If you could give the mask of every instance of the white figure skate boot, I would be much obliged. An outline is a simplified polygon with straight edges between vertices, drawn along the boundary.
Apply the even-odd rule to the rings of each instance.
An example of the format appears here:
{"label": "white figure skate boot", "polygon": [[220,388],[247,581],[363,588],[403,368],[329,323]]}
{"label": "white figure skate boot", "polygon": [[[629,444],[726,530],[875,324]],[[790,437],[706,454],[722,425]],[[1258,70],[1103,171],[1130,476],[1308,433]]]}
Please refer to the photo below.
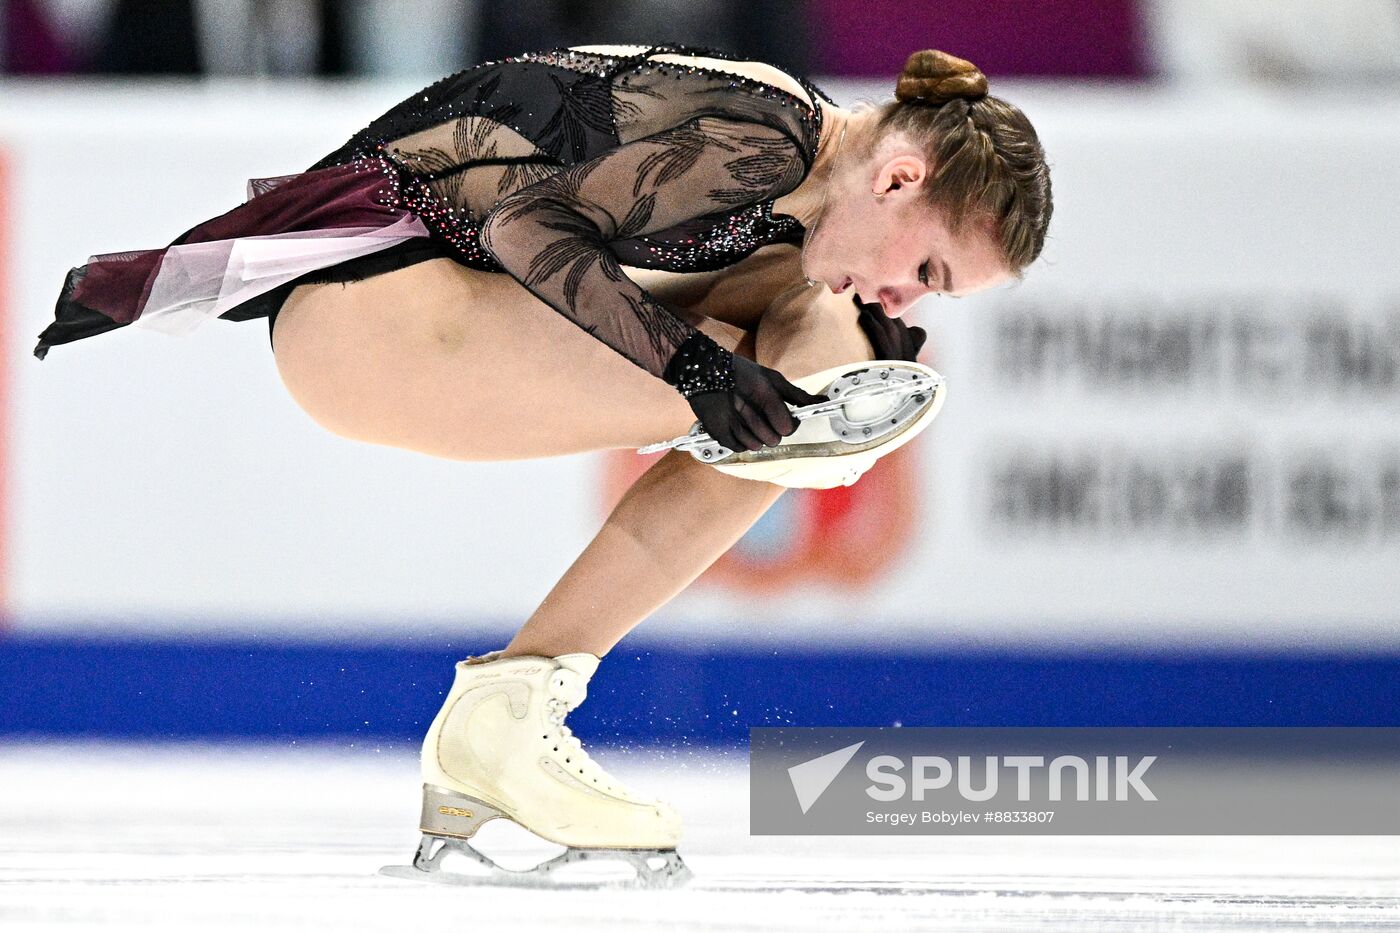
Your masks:
{"label": "white figure skate boot", "polygon": [[[441,860],[449,852],[461,852],[486,866],[497,880],[554,885],[549,873],[560,866],[590,859],[620,860],[636,870],[628,885],[666,887],[682,884],[692,876],[675,849],[682,830],[678,812],[663,802],[631,792],[594,762],[563,720],[582,701],[600,659],[588,653],[500,658],[498,650],[457,663],[455,681],[422,746],[423,801],[420,825],[423,836],[411,867],[392,866],[381,869],[384,875],[471,884],[482,877],[442,871]],[[544,839],[569,847],[567,851],[524,872],[505,868],[467,842],[483,823],[505,817]]]}
{"label": "white figure skate boot", "polygon": [[688,435],[639,449],[644,454],[675,448],[688,451],[697,459],[731,475],[790,487],[823,488],[852,485],[879,459],[909,442],[929,425],[942,407],[946,391],[943,376],[921,363],[899,360],[881,360],[840,365],[790,381],[812,394],[827,395],[831,402],[792,408],[799,428],[776,445],[751,451],[732,451],[710,437],[697,421]]}

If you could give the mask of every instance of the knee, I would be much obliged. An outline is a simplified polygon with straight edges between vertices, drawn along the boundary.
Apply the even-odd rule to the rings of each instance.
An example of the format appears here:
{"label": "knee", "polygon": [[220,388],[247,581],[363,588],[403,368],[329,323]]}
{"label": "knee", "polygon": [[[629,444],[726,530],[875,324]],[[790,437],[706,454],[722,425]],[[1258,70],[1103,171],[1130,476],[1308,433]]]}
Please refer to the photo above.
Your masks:
{"label": "knee", "polygon": [[757,332],[755,328],[750,330],[746,330],[733,351],[736,355],[741,355],[751,360],[762,363],[764,365],[770,365],[758,359],[756,344],[756,340]]}
{"label": "knee", "polygon": [[849,299],[833,294],[825,288],[809,288],[805,292],[774,303],[760,320],[754,335],[754,359],[762,365],[778,370],[790,379],[847,363],[875,359],[874,350],[859,324],[857,311]]}

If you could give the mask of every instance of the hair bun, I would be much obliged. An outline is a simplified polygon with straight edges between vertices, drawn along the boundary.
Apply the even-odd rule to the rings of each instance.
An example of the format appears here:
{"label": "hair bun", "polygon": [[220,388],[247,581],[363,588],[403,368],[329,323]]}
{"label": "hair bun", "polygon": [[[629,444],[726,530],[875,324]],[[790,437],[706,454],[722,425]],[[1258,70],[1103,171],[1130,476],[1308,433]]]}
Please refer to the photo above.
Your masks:
{"label": "hair bun", "polygon": [[988,93],[987,77],[973,63],[938,50],[921,50],[910,55],[898,80],[895,96],[903,103],[918,102],[939,105],[956,98],[979,99]]}

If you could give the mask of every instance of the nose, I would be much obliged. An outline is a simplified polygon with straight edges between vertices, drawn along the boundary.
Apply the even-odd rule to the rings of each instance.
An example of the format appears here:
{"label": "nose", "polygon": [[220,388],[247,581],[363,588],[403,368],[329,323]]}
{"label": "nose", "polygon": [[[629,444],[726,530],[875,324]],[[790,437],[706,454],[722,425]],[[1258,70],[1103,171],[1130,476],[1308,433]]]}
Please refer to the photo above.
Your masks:
{"label": "nose", "polygon": [[897,316],[905,311],[910,306],[926,295],[937,292],[937,287],[931,284],[927,285],[917,283],[913,285],[901,287],[887,286],[880,288],[876,293],[876,299],[881,305],[887,316]]}
{"label": "nose", "polygon": [[877,294],[877,298],[887,316],[891,316],[900,309],[900,299],[898,293],[894,290],[890,288],[881,288]]}

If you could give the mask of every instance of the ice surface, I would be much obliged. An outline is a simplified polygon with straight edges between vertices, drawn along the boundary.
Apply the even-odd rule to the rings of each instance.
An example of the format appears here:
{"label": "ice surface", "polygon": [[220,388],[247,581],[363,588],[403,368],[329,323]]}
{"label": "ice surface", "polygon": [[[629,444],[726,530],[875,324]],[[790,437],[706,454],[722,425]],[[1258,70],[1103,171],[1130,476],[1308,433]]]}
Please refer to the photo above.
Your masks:
{"label": "ice surface", "polygon": [[[105,931],[312,930],[535,930],[566,931],[673,930],[1082,930],[1354,928],[1400,930],[1400,841],[1395,837],[752,837],[748,833],[746,752],[599,750],[597,758],[632,785],[676,802],[688,822],[681,850],[697,879],[683,891],[531,891],[487,886],[455,887],[420,884],[378,876],[381,865],[407,863],[417,842],[417,747],[362,744],[16,744],[0,745],[0,931],[100,928]],[[492,839],[504,852],[518,851],[521,834],[500,824]],[[535,846],[540,857],[560,849]]]}

